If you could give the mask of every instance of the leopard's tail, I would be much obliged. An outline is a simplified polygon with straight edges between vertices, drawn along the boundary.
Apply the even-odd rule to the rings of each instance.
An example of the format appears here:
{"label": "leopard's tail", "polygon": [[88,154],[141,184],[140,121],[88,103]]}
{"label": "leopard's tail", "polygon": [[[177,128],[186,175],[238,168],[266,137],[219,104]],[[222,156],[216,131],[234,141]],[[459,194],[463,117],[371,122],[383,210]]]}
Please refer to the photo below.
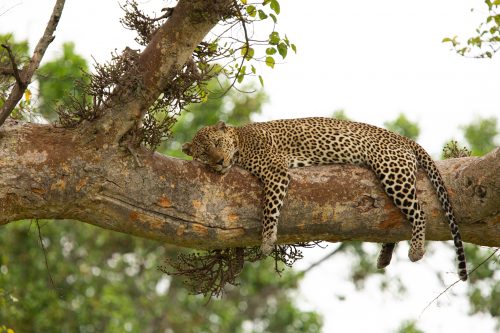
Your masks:
{"label": "leopard's tail", "polygon": [[458,265],[458,273],[459,277],[462,281],[466,281],[468,277],[465,255],[460,233],[458,227],[449,195],[440,173],[435,163],[428,153],[418,144],[410,140],[411,143],[419,164],[426,172],[438,195],[439,200],[447,218],[456,250]]}

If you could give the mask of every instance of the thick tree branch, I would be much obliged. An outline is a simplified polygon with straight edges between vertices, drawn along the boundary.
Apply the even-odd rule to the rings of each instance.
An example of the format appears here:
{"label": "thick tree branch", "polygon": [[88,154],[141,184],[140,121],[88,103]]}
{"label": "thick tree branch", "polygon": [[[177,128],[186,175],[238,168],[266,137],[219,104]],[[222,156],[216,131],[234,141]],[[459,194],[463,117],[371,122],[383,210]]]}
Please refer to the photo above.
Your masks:
{"label": "thick tree branch", "polygon": [[191,58],[193,50],[224,16],[228,14],[231,1],[227,0],[206,1],[202,0],[181,0],[174,9],[172,14],[166,22],[155,33],[151,41],[141,54],[138,60],[138,71],[141,76],[141,86],[119,87],[109,104],[115,106],[106,112],[102,119],[97,124],[105,136],[104,141],[116,143],[135,125],[145,112],[162,93],[185,63]]}
{"label": "thick tree branch", "polygon": [[[260,238],[261,184],[245,170],[235,168],[223,176],[208,171],[200,164],[166,157],[146,151],[139,151],[144,167],[138,168],[132,157],[115,148],[92,146],[84,142],[77,131],[8,121],[0,130],[0,225],[21,219],[36,218],[75,219],[109,229],[173,244],[194,248],[239,247],[259,244]],[[410,238],[410,227],[382,190],[375,176],[367,168],[345,165],[293,169],[289,193],[285,201],[279,228],[279,242],[290,243],[320,239],[330,241],[358,240],[376,242],[392,242]],[[482,245],[500,246],[500,147],[482,158],[465,158],[442,161],[438,165],[449,188],[464,241]],[[421,171],[418,176],[418,194],[428,217],[427,239],[432,240],[450,240],[450,233],[433,189]]]}
{"label": "thick tree branch", "polygon": [[43,35],[35,48],[33,55],[28,64],[25,65],[22,70],[19,78],[13,88],[8,98],[0,110],[0,127],[4,123],[19,101],[21,99],[26,88],[29,84],[34,73],[37,70],[46,50],[55,37],[54,33],[59,21],[66,0],[57,0],[50,18]]}

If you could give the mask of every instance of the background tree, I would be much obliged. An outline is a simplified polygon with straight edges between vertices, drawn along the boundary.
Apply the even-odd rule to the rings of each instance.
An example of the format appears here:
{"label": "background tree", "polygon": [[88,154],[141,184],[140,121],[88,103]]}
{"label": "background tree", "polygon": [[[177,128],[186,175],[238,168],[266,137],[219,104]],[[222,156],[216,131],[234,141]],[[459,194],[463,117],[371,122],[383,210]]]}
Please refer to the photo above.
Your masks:
{"label": "background tree", "polygon": [[418,124],[410,121],[403,113],[400,113],[396,119],[392,121],[388,121],[384,122],[384,127],[399,134],[407,137],[411,139],[417,141],[420,131]]}

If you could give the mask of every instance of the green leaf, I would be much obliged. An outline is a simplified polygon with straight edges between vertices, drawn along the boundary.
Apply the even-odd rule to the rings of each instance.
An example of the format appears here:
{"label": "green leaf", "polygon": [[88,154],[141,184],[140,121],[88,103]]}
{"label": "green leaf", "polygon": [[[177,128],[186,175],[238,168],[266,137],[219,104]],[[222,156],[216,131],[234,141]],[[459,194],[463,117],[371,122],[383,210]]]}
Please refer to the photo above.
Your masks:
{"label": "green leaf", "polygon": [[266,19],[268,16],[265,12],[259,9],[258,12],[259,18],[262,20]]}
{"label": "green leaf", "polygon": [[270,56],[267,56],[265,61],[267,66],[272,67],[270,68],[274,68],[275,62],[274,58]]}
{"label": "green leaf", "polygon": [[274,10],[275,13],[279,15],[280,13],[280,5],[278,1],[276,0],[271,0],[270,5],[271,9]]}
{"label": "green leaf", "polygon": [[262,76],[261,75],[257,76],[259,77],[259,80],[262,87],[264,86],[264,81]]}
{"label": "green leaf", "polygon": [[241,51],[241,55],[245,57],[245,60],[251,60],[253,57],[255,52],[253,48],[247,48],[247,45],[246,45],[242,47]]}
{"label": "green leaf", "polygon": [[277,47],[279,54],[281,55],[283,59],[286,58],[288,48],[286,44],[284,43],[279,43]]}
{"label": "green leaf", "polygon": [[247,0],[241,0],[241,3],[245,5],[247,4]]}
{"label": "green leaf", "polygon": [[270,13],[269,14],[269,15],[272,19],[275,24],[277,23],[277,18],[274,14]]}
{"label": "green leaf", "polygon": [[296,45],[292,43],[291,46],[291,47],[295,54],[296,53],[297,53]]}
{"label": "green leaf", "polygon": [[287,46],[290,46],[290,42],[287,36],[285,34],[285,38],[283,40]]}
{"label": "green leaf", "polygon": [[253,74],[256,74],[256,69],[252,64],[251,66],[251,70]]}
{"label": "green leaf", "polygon": [[275,54],[277,51],[274,47],[270,47],[266,49],[266,54],[271,55]]}
{"label": "green leaf", "polygon": [[246,7],[246,12],[247,12],[249,16],[254,17],[256,16],[257,12],[255,6],[251,5],[250,5]]}
{"label": "green leaf", "polygon": [[269,44],[274,45],[278,45],[278,44],[280,41],[279,33],[275,31],[273,31],[269,36]]}

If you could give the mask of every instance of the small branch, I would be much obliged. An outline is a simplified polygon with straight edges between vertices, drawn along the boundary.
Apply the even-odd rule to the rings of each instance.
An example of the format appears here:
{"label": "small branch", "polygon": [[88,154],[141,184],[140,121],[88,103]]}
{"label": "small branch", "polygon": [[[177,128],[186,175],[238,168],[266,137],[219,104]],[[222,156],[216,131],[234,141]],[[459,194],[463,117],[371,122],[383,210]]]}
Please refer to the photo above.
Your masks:
{"label": "small branch", "polygon": [[[462,280],[458,279],[457,280],[446,288],[438,295],[432,300],[430,301],[420,314],[419,317],[421,317],[426,310],[438,299],[445,293],[454,286]],[[467,273],[470,276],[480,267],[492,258],[500,249],[500,248],[496,248],[491,254],[475,267]]]}
{"label": "small branch", "polygon": [[23,67],[19,76],[19,81],[16,76],[16,80],[17,83],[13,88],[8,98],[0,110],[0,125],[1,127],[22,97],[26,88],[29,84],[34,73],[37,70],[46,50],[55,37],[53,34],[58,24],[66,0],[57,0],[55,4],[50,18],[43,35],[35,48],[33,55],[28,64]]}
{"label": "small branch", "polygon": [[335,249],[329,253],[319,260],[313,263],[308,267],[300,272],[301,275],[304,275],[313,269],[329,259],[336,254],[341,251],[346,247],[345,243],[340,243],[340,245]]}
{"label": "small branch", "polygon": [[45,246],[43,242],[42,234],[41,233],[41,229],[38,220],[35,220],[38,231],[38,235],[39,241],[43,251],[45,262],[45,264],[50,282],[52,287],[56,293],[57,295],[57,289],[56,287],[49,269],[47,255]]}
{"label": "small branch", "polygon": [[21,79],[17,64],[15,58],[9,45],[3,44],[0,45],[7,50],[11,62],[12,68],[12,72],[14,76],[19,87],[23,89],[27,88],[26,87],[26,84]]}
{"label": "small branch", "polygon": [[215,98],[220,98],[224,97],[235,84],[238,79],[238,77],[240,74],[245,60],[248,55],[248,54],[250,47],[248,33],[245,20],[236,1],[233,1],[234,6],[236,11],[237,11],[239,21],[241,22],[243,28],[245,39],[245,46],[246,44],[245,52],[242,58],[241,63],[238,69],[238,71],[233,81],[229,87],[219,96]]}

